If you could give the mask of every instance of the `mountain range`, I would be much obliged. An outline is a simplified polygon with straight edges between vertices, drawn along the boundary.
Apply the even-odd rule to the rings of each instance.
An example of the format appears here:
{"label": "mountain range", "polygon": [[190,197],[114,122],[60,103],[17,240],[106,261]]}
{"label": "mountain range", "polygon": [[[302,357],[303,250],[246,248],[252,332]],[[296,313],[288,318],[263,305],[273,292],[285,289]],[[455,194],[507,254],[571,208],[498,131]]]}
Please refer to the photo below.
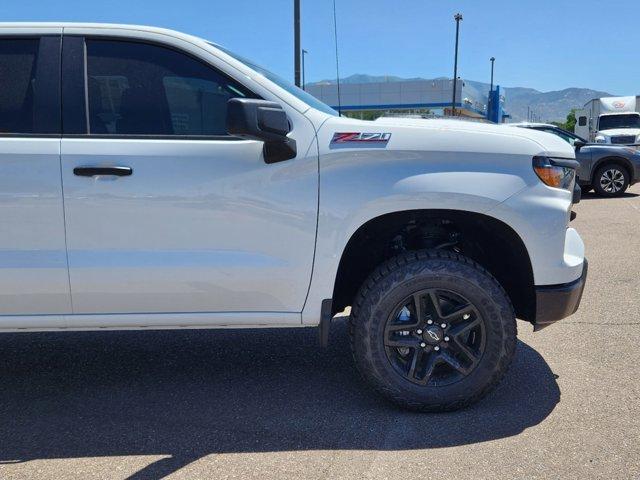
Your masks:
{"label": "mountain range", "polygon": [[[511,115],[511,121],[527,121],[528,109],[535,114],[539,121],[564,121],[571,109],[580,108],[591,99],[600,97],[613,96],[606,92],[583,88],[569,88],[556,91],[542,92],[532,88],[518,87],[502,87],[505,98],[505,111]],[[345,84],[359,83],[391,82],[417,80],[439,80],[443,78],[431,79],[426,79],[418,77],[412,78],[403,78],[395,76],[375,76],[364,74],[355,74],[340,80]],[[477,98],[487,98],[490,85],[486,83],[469,80],[464,80],[466,88],[470,94]],[[323,80],[315,84],[333,84],[336,80]]]}

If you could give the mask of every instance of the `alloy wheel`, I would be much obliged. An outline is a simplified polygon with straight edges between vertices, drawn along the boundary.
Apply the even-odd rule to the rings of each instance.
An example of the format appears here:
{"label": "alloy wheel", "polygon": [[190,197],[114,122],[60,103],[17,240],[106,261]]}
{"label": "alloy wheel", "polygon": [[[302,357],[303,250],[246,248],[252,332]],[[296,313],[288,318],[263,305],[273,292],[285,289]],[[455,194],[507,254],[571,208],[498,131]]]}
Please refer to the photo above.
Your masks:
{"label": "alloy wheel", "polygon": [[384,333],[384,344],[387,358],[397,373],[410,382],[426,386],[442,386],[454,383],[469,375],[478,364],[484,352],[486,341],[485,323],[478,309],[462,295],[448,290],[436,289],[427,289],[416,293],[399,303],[387,320]]}
{"label": "alloy wheel", "polygon": [[620,192],[623,188],[625,183],[625,178],[623,173],[618,169],[614,168],[610,168],[603,172],[600,178],[600,185],[603,190],[607,193],[611,193],[612,194]]}

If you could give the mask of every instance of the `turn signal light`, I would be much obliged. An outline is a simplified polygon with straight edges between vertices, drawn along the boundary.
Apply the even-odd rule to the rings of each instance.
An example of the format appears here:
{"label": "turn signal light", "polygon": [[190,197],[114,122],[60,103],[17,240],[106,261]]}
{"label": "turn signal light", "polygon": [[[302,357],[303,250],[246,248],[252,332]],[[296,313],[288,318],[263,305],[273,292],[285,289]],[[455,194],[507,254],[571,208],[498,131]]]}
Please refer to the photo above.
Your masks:
{"label": "turn signal light", "polygon": [[548,157],[537,156],[533,158],[533,169],[543,183],[551,187],[572,190],[575,178],[575,168],[565,165],[571,162],[575,163],[575,161],[556,161]]}

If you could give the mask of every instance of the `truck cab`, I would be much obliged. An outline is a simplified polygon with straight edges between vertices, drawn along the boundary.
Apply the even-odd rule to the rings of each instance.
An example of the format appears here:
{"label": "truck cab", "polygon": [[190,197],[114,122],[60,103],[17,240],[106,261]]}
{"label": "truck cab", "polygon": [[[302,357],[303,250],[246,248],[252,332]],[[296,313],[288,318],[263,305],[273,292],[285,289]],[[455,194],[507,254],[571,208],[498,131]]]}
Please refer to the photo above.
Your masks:
{"label": "truck cab", "polygon": [[625,113],[610,113],[600,115],[597,122],[597,128],[594,139],[596,143],[615,144],[633,144],[640,143],[640,113],[631,112]]}
{"label": "truck cab", "polygon": [[604,144],[625,145],[640,144],[640,102],[638,97],[630,96],[628,97],[606,97],[594,99],[588,102],[582,110],[576,111],[576,121],[575,133],[591,142]]}

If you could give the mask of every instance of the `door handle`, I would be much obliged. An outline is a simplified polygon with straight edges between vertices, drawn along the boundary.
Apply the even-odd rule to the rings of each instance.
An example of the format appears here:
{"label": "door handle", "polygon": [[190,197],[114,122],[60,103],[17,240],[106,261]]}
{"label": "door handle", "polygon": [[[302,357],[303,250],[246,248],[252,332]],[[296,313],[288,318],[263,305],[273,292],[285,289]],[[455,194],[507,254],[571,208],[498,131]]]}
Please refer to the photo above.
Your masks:
{"label": "door handle", "polygon": [[79,176],[94,177],[92,176],[108,175],[119,176],[119,177],[132,175],[133,171],[132,168],[124,166],[101,167],[89,166],[83,166],[79,167],[75,167],[73,171],[74,175]]}

